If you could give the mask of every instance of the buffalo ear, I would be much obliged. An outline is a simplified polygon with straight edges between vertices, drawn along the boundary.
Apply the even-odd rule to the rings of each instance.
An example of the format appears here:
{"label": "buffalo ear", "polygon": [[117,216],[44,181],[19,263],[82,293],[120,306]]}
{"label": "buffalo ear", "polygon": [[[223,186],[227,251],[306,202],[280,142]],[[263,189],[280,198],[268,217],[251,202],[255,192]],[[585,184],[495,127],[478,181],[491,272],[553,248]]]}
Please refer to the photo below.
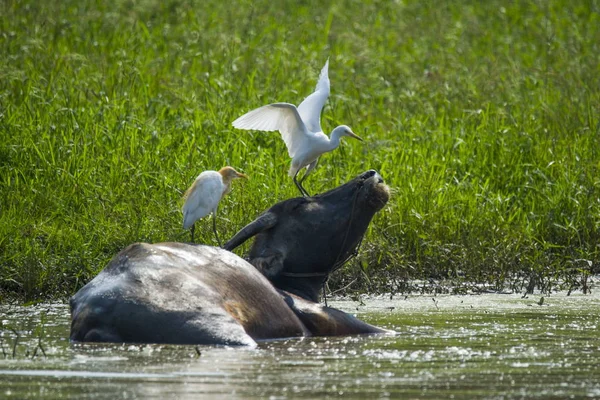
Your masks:
{"label": "buffalo ear", "polygon": [[266,212],[261,215],[252,222],[247,225],[234,235],[234,237],[227,242],[223,247],[226,250],[231,251],[245,242],[245,241],[259,233],[274,226],[277,222],[277,216],[271,212]]}

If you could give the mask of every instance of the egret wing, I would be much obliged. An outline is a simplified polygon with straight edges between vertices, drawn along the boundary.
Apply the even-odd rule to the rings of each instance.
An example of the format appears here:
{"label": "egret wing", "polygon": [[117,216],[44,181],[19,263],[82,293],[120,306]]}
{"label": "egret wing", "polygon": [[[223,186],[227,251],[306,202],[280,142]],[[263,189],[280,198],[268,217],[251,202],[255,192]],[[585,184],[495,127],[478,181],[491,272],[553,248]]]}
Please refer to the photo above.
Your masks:
{"label": "egret wing", "polygon": [[198,176],[193,184],[185,194],[186,200],[183,207],[184,223],[184,229],[189,228],[197,220],[216,210],[222,196],[224,187],[221,175],[215,171],[205,171]]}
{"label": "egret wing", "polygon": [[289,156],[293,158],[306,141],[310,134],[301,118],[295,105],[288,103],[274,103],[251,111],[235,120],[232,124],[235,128],[249,130],[272,131],[279,131],[287,147]]}
{"label": "egret wing", "polygon": [[306,98],[304,100],[298,107],[298,111],[308,130],[312,132],[321,132],[322,130],[320,123],[321,112],[330,93],[330,82],[328,76],[328,59],[322,69],[314,92]]}

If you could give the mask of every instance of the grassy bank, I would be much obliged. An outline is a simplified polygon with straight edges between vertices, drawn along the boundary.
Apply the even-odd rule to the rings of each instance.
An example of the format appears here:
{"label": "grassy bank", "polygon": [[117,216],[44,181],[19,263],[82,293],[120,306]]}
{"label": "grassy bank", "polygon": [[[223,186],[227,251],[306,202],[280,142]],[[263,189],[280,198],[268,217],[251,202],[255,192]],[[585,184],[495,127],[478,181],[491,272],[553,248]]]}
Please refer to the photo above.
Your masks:
{"label": "grassy bank", "polygon": [[[324,61],[329,57],[332,94],[321,121],[326,132],[341,123],[349,124],[367,143],[346,140],[340,149],[324,157],[305,186],[312,194],[327,190],[370,168],[376,168],[394,190],[389,205],[377,215],[357,257],[331,280],[332,289],[352,283],[351,289],[377,291],[404,290],[407,279],[434,279],[520,289],[534,283],[549,290],[561,280],[577,289],[600,264],[600,114],[600,1],[505,1],[301,2],[296,6],[268,1],[243,2],[155,0],[106,2],[87,0],[52,2],[17,0],[0,2],[0,292],[30,298],[67,297],[93,277],[118,250],[133,242],[184,241],[190,236],[181,226],[181,194],[200,171],[230,165],[252,176],[250,181],[237,185],[220,207],[219,226],[222,237],[228,237],[275,202],[298,194],[287,174],[289,159],[278,134],[235,131],[229,123],[249,109],[274,101],[300,102],[313,88]],[[196,232],[200,242],[214,243],[209,223],[200,223]]]}

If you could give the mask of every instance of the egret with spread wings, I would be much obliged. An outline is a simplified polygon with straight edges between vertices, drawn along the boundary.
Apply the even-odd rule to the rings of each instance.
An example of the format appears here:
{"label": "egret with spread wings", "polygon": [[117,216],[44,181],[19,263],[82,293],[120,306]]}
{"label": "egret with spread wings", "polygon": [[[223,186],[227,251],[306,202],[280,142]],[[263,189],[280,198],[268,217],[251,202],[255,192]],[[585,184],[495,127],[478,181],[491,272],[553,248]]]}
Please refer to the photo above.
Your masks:
{"label": "egret with spread wings", "polygon": [[[323,133],[320,122],[320,115],[330,92],[330,82],[328,76],[328,60],[321,72],[314,92],[305,99],[298,107],[289,103],[273,103],[251,111],[235,120],[232,125],[237,129],[268,131],[279,131],[285,143],[292,161],[288,174],[293,177],[294,182],[304,197],[310,196],[301,184],[317,165],[318,160],[321,155],[337,148],[340,144],[341,137],[346,136],[352,137],[362,141],[348,126],[342,125],[335,128],[331,133],[330,137]],[[308,168],[299,182],[297,179],[298,173],[304,167]]]}

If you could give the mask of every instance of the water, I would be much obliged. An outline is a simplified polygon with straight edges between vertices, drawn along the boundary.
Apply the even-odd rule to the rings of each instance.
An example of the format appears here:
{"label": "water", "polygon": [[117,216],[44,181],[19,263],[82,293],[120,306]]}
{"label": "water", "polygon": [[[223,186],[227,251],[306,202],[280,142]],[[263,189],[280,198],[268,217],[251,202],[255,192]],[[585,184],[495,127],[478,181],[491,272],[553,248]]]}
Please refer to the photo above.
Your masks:
{"label": "water", "polygon": [[260,343],[257,349],[197,346],[69,344],[68,337],[70,319],[68,307],[62,304],[45,304],[29,307],[1,306],[0,398],[144,399],[251,398],[287,399],[292,398],[476,398],[499,399],[542,398],[600,398],[600,329],[600,295],[557,294],[545,298],[540,306],[540,294],[523,299],[518,295],[447,296],[414,296],[395,298],[366,299],[364,305],[351,301],[329,302],[334,306],[356,314],[365,321],[398,331],[398,336],[371,336],[293,339]]}

